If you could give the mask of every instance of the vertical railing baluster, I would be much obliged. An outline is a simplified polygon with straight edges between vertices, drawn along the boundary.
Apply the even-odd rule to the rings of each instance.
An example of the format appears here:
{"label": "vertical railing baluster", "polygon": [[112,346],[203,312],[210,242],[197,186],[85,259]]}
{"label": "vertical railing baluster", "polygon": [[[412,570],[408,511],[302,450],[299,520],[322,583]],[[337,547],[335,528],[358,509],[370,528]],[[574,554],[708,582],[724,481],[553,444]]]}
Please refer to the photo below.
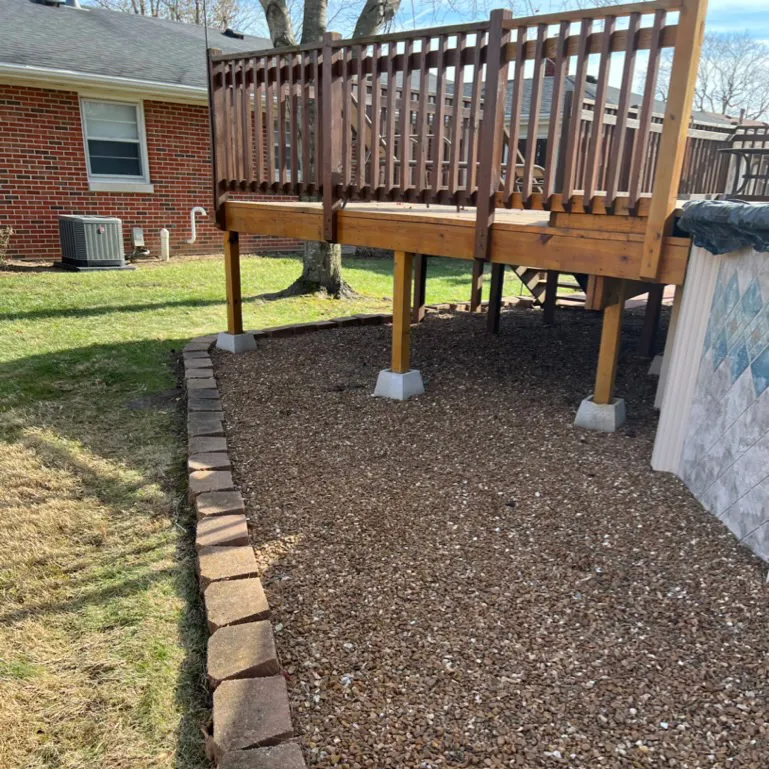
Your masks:
{"label": "vertical railing baluster", "polygon": [[411,57],[413,50],[413,40],[409,38],[405,41],[403,62],[401,98],[401,107],[399,117],[400,138],[399,143],[400,165],[400,194],[405,197],[410,186],[411,143]]}
{"label": "vertical railing baluster", "polygon": [[366,115],[367,97],[366,78],[364,72],[364,49],[361,45],[354,48],[358,94],[358,103],[356,129],[357,139],[357,159],[355,189],[359,193],[365,186],[366,172],[366,138],[367,124]]}
{"label": "vertical railing baluster", "polygon": [[[299,168],[299,133],[298,129],[299,125],[297,84],[295,71],[296,55],[293,53],[289,55],[288,62],[289,71],[288,88],[290,98],[289,102],[288,115],[290,129],[291,145],[290,161],[291,165],[290,174],[292,195],[298,193],[299,176],[298,172]],[[301,63],[301,56],[299,60]]]}
{"label": "vertical railing baluster", "polygon": [[387,85],[386,104],[386,144],[385,179],[384,183],[385,193],[388,197],[392,194],[395,184],[395,173],[394,168],[395,162],[396,106],[396,72],[394,68],[394,59],[397,52],[397,44],[389,41],[386,64]]}
{"label": "vertical railing baluster", "polygon": [[253,147],[251,105],[249,82],[249,76],[251,72],[249,65],[249,60],[243,59],[241,68],[242,76],[240,97],[242,106],[241,113],[243,128],[244,175],[242,182],[245,190],[251,190],[254,178],[253,171]]}
{"label": "vertical railing baluster", "polygon": [[352,106],[351,83],[349,68],[351,52],[349,46],[344,46],[340,49],[341,67],[342,99],[342,184],[345,197],[349,194],[352,172],[352,121],[351,110]]}
{"label": "vertical railing baluster", "polygon": [[473,52],[473,73],[472,96],[468,128],[466,186],[466,193],[461,203],[465,202],[469,198],[475,195],[477,186],[477,172],[479,129],[479,122],[481,118],[481,100],[483,84],[483,68],[481,62],[482,41],[486,38],[486,48],[488,48],[488,34],[479,31],[476,36],[476,42]]}
{"label": "vertical railing baluster", "polygon": [[285,186],[288,182],[287,169],[288,159],[287,161],[286,145],[287,127],[286,123],[287,117],[287,102],[288,98],[286,84],[283,78],[284,56],[278,56],[277,66],[276,70],[278,79],[278,151],[279,183],[281,191],[285,192]]}
{"label": "vertical railing baluster", "polygon": [[312,80],[315,99],[312,106],[311,129],[314,133],[314,151],[312,160],[313,170],[312,180],[314,184],[313,190],[317,192],[321,188],[323,183],[322,174],[324,137],[327,129],[322,112],[321,101],[322,90],[320,64],[320,51],[316,49],[312,51]]}
{"label": "vertical railing baluster", "polygon": [[615,30],[616,22],[616,17],[610,16],[604,20],[598,75],[598,86],[596,92],[593,118],[586,164],[586,176],[584,186],[584,208],[592,210],[594,197],[598,184],[598,175],[601,153],[608,84],[610,75],[610,68],[612,49],[612,36]]}
{"label": "vertical railing baluster", "polygon": [[667,14],[664,10],[658,10],[655,14],[650,45],[643,99],[639,117],[639,125],[637,131],[637,140],[633,149],[629,186],[629,204],[632,210],[636,209],[642,190],[642,171],[647,153],[650,129],[653,113],[661,51],[660,45],[662,28]]}
{"label": "vertical railing baluster", "polygon": [[466,45],[466,34],[462,32],[457,34],[453,60],[454,68],[453,117],[451,123],[451,140],[448,182],[448,192],[453,202],[460,203],[459,199],[460,175],[459,166],[462,148],[463,129],[464,121],[463,115],[464,95],[464,70],[463,57]]}
{"label": "vertical railing baluster", "polygon": [[581,23],[579,48],[577,59],[577,67],[574,82],[574,87],[567,140],[562,198],[562,203],[565,209],[569,210],[575,181],[580,134],[582,129],[582,114],[584,101],[589,51],[589,40],[592,30],[592,19],[583,19]]}
{"label": "vertical railing baluster", "polygon": [[261,188],[264,180],[264,151],[263,128],[263,101],[262,97],[264,70],[264,60],[255,58],[253,60],[254,84],[254,139],[255,169],[255,182],[257,190]]}
{"label": "vertical railing baluster", "polygon": [[436,91],[436,105],[433,126],[433,144],[432,189],[433,199],[438,200],[443,183],[443,172],[444,138],[445,134],[444,119],[446,92],[446,65],[445,60],[447,39],[447,35],[440,35],[439,40]]}
{"label": "vertical railing baluster", "polygon": [[371,135],[370,168],[370,185],[373,196],[377,196],[380,185],[379,165],[380,161],[380,140],[381,96],[379,62],[381,51],[381,43],[374,43],[372,49],[372,86]]}
{"label": "vertical railing baluster", "polygon": [[[517,174],[518,158],[518,147],[520,136],[520,128],[524,87],[525,52],[528,28],[524,26],[517,28],[516,51],[513,79],[513,88],[508,129],[508,155],[505,174],[504,196],[506,205],[511,203],[514,193],[518,192]],[[520,192],[516,197],[520,198]]]}
{"label": "vertical railing baluster", "polygon": [[641,13],[632,13],[630,16],[622,78],[620,89],[620,96],[614,133],[614,142],[609,157],[606,187],[606,207],[612,209],[618,196],[620,180],[619,178],[622,165],[626,138],[626,132],[635,68],[637,45],[637,38],[641,17]]}
{"label": "vertical railing baluster", "polygon": [[545,162],[543,193],[544,202],[547,207],[553,206],[553,197],[557,194],[557,168],[560,155],[559,149],[562,142],[562,130],[565,122],[564,87],[569,61],[566,50],[568,33],[570,29],[570,22],[564,20],[559,27],[559,32],[556,41],[556,53],[554,63],[554,72],[552,80],[552,93]]}
{"label": "vertical railing baluster", "polygon": [[534,65],[532,81],[526,144],[522,184],[522,198],[525,206],[530,205],[533,192],[533,184],[534,168],[537,150],[544,69],[544,48],[547,30],[547,24],[539,24],[537,30]]}
{"label": "vertical railing baluster", "polygon": [[415,150],[415,184],[418,198],[425,203],[427,199],[425,195],[427,162],[429,157],[428,130],[428,116],[427,112],[430,75],[430,71],[428,67],[428,56],[430,49],[430,38],[424,37],[422,41],[419,75],[419,92],[416,125],[417,140]]}
{"label": "vertical railing baluster", "polygon": [[301,165],[300,190],[305,191],[312,183],[312,178],[310,168],[311,126],[310,119],[310,89],[306,71],[310,65],[309,54],[301,51],[299,55],[300,73],[301,121]]}
{"label": "vertical railing baluster", "polygon": [[267,161],[267,183],[269,188],[274,188],[277,183],[275,165],[275,128],[274,115],[277,61],[275,57],[269,57],[266,62],[265,71],[266,96],[265,113],[265,123],[266,127],[265,138],[265,150]]}

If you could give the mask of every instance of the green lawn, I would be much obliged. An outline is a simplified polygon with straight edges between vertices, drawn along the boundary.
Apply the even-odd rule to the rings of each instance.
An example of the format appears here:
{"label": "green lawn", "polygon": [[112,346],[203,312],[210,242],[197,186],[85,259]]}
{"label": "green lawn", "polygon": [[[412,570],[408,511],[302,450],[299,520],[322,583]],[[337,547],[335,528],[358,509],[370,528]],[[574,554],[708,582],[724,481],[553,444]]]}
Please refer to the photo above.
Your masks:
{"label": "green lawn", "polygon": [[[205,767],[200,729],[208,717],[204,672],[205,633],[193,572],[190,512],[184,497],[184,416],[178,394],[178,353],[187,339],[224,328],[223,265],[219,258],[141,267],[138,271],[77,274],[55,271],[0,271],[0,504],[3,536],[0,561],[0,768]],[[344,275],[361,297],[344,301],[307,297],[265,302],[256,297],[286,287],[301,271],[298,258],[251,258],[243,259],[244,319],[247,329],[389,309],[392,264],[386,259],[346,259]],[[469,262],[435,259],[430,262],[428,302],[466,300],[469,295]],[[505,293],[518,292],[510,277]]]}

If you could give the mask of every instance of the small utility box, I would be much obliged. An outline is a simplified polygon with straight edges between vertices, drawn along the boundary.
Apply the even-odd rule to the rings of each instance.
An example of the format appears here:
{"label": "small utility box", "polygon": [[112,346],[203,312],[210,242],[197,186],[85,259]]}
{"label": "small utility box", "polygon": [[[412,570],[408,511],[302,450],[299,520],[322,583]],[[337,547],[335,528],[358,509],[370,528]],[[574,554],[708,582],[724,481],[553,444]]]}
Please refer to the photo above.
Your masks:
{"label": "small utility box", "polygon": [[134,269],[125,261],[121,219],[114,217],[67,215],[58,216],[62,257],[61,268],[79,271]]}

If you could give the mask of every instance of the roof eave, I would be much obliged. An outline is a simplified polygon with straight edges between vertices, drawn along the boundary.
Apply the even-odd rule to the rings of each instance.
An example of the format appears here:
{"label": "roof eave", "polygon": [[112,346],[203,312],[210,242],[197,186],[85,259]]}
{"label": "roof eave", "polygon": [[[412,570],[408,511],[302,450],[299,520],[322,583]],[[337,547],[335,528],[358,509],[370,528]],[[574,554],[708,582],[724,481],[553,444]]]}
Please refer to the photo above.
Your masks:
{"label": "roof eave", "polygon": [[142,80],[74,71],[0,62],[0,82],[57,90],[72,90],[76,91],[109,89],[111,93],[156,100],[198,104],[207,104],[207,89],[202,87]]}

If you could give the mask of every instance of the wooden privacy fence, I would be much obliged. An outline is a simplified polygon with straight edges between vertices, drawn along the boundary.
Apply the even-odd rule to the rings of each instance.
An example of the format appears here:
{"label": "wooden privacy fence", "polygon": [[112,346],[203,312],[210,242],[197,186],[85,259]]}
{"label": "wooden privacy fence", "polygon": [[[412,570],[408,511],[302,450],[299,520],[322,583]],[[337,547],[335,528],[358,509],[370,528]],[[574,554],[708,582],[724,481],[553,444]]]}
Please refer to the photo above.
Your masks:
{"label": "wooden privacy fence", "polygon": [[[651,224],[661,232],[676,196],[683,152],[678,150],[687,125],[705,8],[705,0],[653,0],[642,3],[515,19],[506,11],[493,11],[488,22],[347,40],[328,33],[321,44],[241,54],[209,53],[215,194],[217,211],[231,191],[323,196],[325,237],[334,240],[334,211],[348,199],[452,204],[477,207],[476,257],[487,258],[488,232],[496,207],[615,213],[648,213]],[[654,98],[662,50],[675,46],[666,120],[656,113]],[[641,104],[632,103],[632,87],[640,71],[646,73]],[[646,199],[654,186],[662,201],[657,211]],[[609,100],[610,80],[620,83],[619,99]],[[664,172],[658,173],[660,154],[667,153]],[[588,82],[594,86],[592,99],[585,98]]]}

